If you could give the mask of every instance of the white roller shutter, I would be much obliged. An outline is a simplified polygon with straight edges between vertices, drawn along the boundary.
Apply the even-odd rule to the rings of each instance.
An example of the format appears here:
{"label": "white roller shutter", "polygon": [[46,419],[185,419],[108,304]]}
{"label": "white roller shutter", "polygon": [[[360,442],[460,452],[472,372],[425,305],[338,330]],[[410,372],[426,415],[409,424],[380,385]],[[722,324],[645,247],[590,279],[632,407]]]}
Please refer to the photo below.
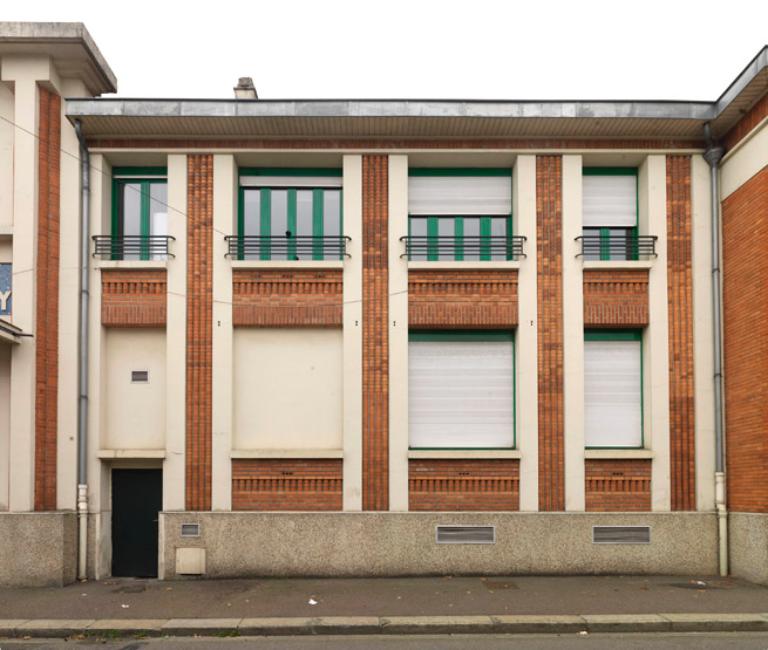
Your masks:
{"label": "white roller shutter", "polygon": [[331,188],[342,187],[342,177],[340,176],[272,176],[250,176],[246,175],[240,177],[240,185],[243,187],[283,187],[287,188],[302,187]]}
{"label": "white roller shutter", "polygon": [[594,341],[586,340],[584,353],[585,375],[584,395],[585,403],[585,443],[587,447],[642,447],[641,382],[641,347],[639,341]]}
{"label": "white roller shutter", "polygon": [[417,448],[511,448],[514,444],[514,410],[513,345],[511,341],[411,341],[409,345],[409,416],[410,446]]}
{"label": "white roller shutter", "polygon": [[413,215],[427,215],[431,216],[442,215],[511,215],[511,176],[481,176],[477,177],[447,176],[411,176],[409,180],[409,213]]}
{"label": "white roller shutter", "polygon": [[583,227],[633,227],[637,225],[637,181],[635,175],[584,175],[583,180]]}

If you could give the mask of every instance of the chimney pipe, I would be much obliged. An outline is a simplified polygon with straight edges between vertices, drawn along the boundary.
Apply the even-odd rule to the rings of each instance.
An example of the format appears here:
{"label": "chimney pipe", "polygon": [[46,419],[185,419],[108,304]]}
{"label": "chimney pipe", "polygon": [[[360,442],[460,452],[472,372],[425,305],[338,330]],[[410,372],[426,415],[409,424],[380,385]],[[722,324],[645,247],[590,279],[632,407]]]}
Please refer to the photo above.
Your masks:
{"label": "chimney pipe", "polygon": [[251,77],[240,77],[237,85],[234,89],[236,99],[247,99],[254,100],[258,99],[257,92]]}

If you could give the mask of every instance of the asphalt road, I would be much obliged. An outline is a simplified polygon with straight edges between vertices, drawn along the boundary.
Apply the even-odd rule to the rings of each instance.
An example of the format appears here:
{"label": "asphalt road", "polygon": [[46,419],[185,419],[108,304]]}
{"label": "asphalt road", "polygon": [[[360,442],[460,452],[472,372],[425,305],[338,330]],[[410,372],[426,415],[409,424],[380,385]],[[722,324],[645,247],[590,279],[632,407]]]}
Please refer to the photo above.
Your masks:
{"label": "asphalt road", "polygon": [[65,648],[102,648],[106,650],[318,650],[573,650],[647,650],[718,650],[725,648],[736,650],[768,650],[768,633],[672,634],[633,634],[564,635],[560,636],[540,635],[408,636],[376,637],[351,636],[337,637],[281,637],[242,639],[157,639],[114,642],[105,642],[93,639],[80,641],[0,641],[0,650],[61,650]]}

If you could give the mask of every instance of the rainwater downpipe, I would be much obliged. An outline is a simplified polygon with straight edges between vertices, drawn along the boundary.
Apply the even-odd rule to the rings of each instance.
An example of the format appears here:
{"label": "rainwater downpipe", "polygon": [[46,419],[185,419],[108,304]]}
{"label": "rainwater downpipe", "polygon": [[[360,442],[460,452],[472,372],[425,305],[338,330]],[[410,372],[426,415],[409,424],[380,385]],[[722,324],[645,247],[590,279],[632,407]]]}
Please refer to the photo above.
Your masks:
{"label": "rainwater downpipe", "polygon": [[90,160],[88,147],[83,134],[80,120],[75,120],[75,130],[79,142],[81,167],[80,172],[81,198],[80,211],[80,268],[78,389],[77,475],[78,552],[77,575],[79,580],[87,580],[88,503],[87,461],[88,439],[89,330],[89,246]]}
{"label": "rainwater downpipe", "polygon": [[722,577],[728,575],[728,522],[726,501],[725,446],[723,419],[722,327],[720,251],[721,246],[720,239],[721,230],[720,209],[719,165],[725,150],[713,140],[709,123],[704,125],[704,133],[707,145],[704,157],[710,167],[712,285],[713,322],[714,388],[715,444],[715,496],[718,524],[719,572]]}

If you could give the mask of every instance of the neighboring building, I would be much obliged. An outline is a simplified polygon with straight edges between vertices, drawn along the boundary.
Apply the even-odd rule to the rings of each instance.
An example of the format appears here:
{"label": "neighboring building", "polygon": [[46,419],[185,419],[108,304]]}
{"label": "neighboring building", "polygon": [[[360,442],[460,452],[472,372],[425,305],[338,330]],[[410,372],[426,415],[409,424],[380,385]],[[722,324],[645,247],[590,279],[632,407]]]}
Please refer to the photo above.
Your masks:
{"label": "neighboring building", "polygon": [[[91,578],[119,575],[385,575],[459,573],[716,573],[727,536],[718,532],[716,472],[726,469],[729,557],[719,564],[736,575],[768,581],[768,47],[715,102],[258,100],[243,79],[233,100],[163,100],[94,98],[116,90],[115,78],[82,24],[0,23],[0,549],[0,584],[55,584],[75,580],[79,548]],[[717,165],[714,203],[722,217],[725,467],[717,465],[715,332],[712,247],[712,179],[707,159]],[[87,504],[87,535],[77,535],[78,484]],[[88,174],[82,174],[77,127],[88,145]],[[81,237],[81,201],[86,201],[89,230]],[[86,294],[90,304],[81,324],[78,305]],[[87,239],[87,267],[81,270],[81,239]],[[78,467],[78,436],[87,438]]]}

